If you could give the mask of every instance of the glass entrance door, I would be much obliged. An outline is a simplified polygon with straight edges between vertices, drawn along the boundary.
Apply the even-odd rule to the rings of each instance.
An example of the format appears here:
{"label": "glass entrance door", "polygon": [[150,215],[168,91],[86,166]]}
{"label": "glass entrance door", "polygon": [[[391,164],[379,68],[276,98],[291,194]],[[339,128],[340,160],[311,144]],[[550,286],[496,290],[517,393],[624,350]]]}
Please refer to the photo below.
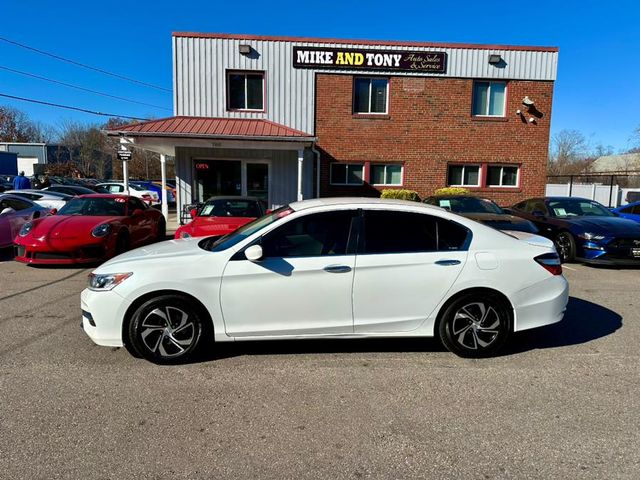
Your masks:
{"label": "glass entrance door", "polygon": [[256,197],[268,204],[269,200],[269,193],[268,189],[269,185],[269,163],[246,163],[246,195]]}
{"label": "glass entrance door", "polygon": [[242,195],[243,191],[242,186],[242,162],[233,160],[195,160],[196,188],[197,201],[202,202],[214,196],[231,196]]}

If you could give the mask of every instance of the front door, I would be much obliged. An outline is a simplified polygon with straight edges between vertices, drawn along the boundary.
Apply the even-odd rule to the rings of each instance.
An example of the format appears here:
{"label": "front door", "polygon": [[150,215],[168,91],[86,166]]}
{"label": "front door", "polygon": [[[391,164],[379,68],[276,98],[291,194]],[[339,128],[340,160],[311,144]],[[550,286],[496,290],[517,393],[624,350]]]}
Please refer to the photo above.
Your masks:
{"label": "front door", "polygon": [[365,210],[364,229],[356,261],[353,296],[354,308],[354,333],[405,332],[413,330],[422,325],[451,287],[463,269],[467,256],[468,230],[459,224],[426,214],[419,213]]}
{"label": "front door", "polygon": [[238,337],[353,333],[352,289],[355,261],[355,244],[350,239],[352,219],[358,214],[353,210],[321,213],[314,213],[292,219],[261,238],[260,242],[264,253],[262,260],[254,262],[242,258],[229,261],[223,274],[220,296],[225,328],[228,335]]}
{"label": "front door", "polygon": [[204,202],[210,198],[216,196],[238,196],[242,195],[242,162],[238,160],[197,160],[194,162],[196,183],[196,195],[199,202]]}
{"label": "front door", "polygon": [[269,205],[269,163],[251,163],[247,162],[246,167],[246,196],[256,197],[263,201]]}

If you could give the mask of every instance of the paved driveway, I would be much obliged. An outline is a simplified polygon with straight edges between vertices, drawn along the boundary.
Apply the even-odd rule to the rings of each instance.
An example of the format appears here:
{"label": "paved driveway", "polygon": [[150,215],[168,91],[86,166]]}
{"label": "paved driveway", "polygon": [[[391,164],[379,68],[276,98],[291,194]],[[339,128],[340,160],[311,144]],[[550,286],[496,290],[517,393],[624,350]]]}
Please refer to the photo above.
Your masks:
{"label": "paved driveway", "polygon": [[125,350],[95,347],[80,329],[79,293],[85,285],[87,269],[37,269],[3,260],[0,271],[0,478],[315,478],[630,478],[638,478],[640,470],[640,370],[638,347],[640,343],[639,285],[640,271],[594,269],[577,265],[566,271],[572,296],[566,320],[561,324],[518,336],[512,348],[499,358],[477,361],[457,358],[429,340],[325,341],[283,342],[225,345],[207,362],[163,368],[132,358]]}

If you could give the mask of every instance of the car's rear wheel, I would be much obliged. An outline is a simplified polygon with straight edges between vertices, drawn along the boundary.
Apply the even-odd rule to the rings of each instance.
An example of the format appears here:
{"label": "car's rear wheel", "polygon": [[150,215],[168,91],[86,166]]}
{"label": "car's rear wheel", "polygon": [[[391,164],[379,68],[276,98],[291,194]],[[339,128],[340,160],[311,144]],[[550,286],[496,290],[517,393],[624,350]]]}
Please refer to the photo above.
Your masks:
{"label": "car's rear wheel", "polygon": [[438,328],[438,332],[443,345],[452,352],[462,357],[477,358],[495,355],[505,343],[511,332],[512,315],[511,309],[500,296],[487,292],[478,293],[472,292],[461,296],[448,305],[441,317]]}
{"label": "car's rear wheel", "polygon": [[137,354],[150,361],[159,364],[181,363],[193,358],[200,350],[202,346],[205,328],[204,315],[187,299],[178,295],[161,295],[148,300],[138,307],[131,317],[128,330],[128,346],[132,347]]}
{"label": "car's rear wheel", "polygon": [[560,232],[557,236],[554,243],[555,243],[556,249],[560,258],[563,263],[569,263],[575,261],[576,249],[576,243],[574,238],[572,234],[568,232]]}

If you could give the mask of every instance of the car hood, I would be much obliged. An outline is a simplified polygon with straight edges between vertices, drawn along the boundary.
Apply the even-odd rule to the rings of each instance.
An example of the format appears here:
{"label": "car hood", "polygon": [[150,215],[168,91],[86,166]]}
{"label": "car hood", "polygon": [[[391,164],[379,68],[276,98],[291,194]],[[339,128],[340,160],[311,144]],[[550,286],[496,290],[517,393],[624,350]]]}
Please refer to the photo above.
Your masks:
{"label": "car hood", "polygon": [[578,218],[562,219],[575,227],[585,232],[602,234],[608,236],[618,236],[623,235],[640,236],[640,224],[631,220],[618,217],[576,217]]}
{"label": "car hood", "polygon": [[196,217],[193,221],[183,227],[186,230],[193,236],[223,235],[231,232],[256,219],[249,217]]}
{"label": "car hood", "polygon": [[44,238],[69,239],[85,237],[97,226],[104,223],[109,223],[120,220],[120,217],[114,216],[66,216],[54,215],[43,217],[33,221],[33,227],[29,235],[33,238]]}
{"label": "car hood", "polygon": [[528,220],[523,218],[508,214],[482,213],[461,213],[462,216],[480,222],[497,229],[502,230],[524,230],[526,231],[535,230],[535,226]]}
{"label": "car hood", "polygon": [[199,243],[202,239],[193,238],[172,240],[156,243],[135,249],[124,253],[113,258],[100,266],[95,273],[101,273],[114,272],[114,268],[131,267],[148,263],[150,266],[155,265],[160,265],[167,266],[167,262],[170,260],[172,264],[183,264],[187,262],[190,257],[199,257],[207,253],[211,253],[204,250],[199,247]]}

